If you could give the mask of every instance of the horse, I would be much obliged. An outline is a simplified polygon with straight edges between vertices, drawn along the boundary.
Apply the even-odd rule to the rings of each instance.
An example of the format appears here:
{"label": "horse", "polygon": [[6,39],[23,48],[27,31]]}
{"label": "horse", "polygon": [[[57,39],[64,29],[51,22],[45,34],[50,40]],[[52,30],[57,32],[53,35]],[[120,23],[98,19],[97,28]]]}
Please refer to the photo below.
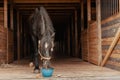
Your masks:
{"label": "horse", "polygon": [[49,68],[50,66],[50,59],[51,59],[54,46],[54,42],[55,32],[52,22],[48,14],[46,9],[42,6],[40,7],[35,9],[34,13],[32,13],[29,19],[30,21],[30,31],[31,47],[31,51],[30,51],[32,55],[32,58],[34,59],[32,59],[35,66],[34,68],[34,72],[38,72],[40,71],[39,68],[40,70],[39,65],[39,57],[40,55],[42,62],[43,60],[43,67],[45,68]]}

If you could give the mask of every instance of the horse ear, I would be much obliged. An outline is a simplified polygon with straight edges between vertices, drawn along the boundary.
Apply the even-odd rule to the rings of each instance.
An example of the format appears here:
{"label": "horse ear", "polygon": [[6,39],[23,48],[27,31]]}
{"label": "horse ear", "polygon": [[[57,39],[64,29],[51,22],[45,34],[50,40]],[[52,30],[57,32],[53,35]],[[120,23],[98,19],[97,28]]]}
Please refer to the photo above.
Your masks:
{"label": "horse ear", "polygon": [[35,12],[38,12],[40,10],[37,8],[35,8]]}

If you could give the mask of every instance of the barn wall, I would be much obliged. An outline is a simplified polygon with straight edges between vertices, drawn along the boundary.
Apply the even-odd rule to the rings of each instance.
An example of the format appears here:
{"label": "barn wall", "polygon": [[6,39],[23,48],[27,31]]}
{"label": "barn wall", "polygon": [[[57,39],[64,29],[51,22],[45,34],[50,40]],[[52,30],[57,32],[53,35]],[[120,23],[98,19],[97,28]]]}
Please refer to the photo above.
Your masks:
{"label": "barn wall", "polygon": [[7,52],[7,34],[6,36],[7,32],[7,29],[2,26],[0,26],[0,63],[6,62],[7,60],[7,56],[6,58],[7,54],[6,55]]}
{"label": "barn wall", "polygon": [[89,62],[93,63],[97,65],[98,65],[98,61],[99,57],[98,52],[98,32],[97,23],[95,22],[92,23],[91,22],[88,30],[88,35],[89,47],[88,46],[89,53],[88,57],[89,55]]}
{"label": "barn wall", "polygon": [[[14,44],[13,39],[13,32],[12,31],[7,29],[7,28],[4,27],[4,12],[2,6],[0,9],[0,44],[1,42],[0,47],[0,63],[6,62],[5,63],[8,61],[8,63],[12,62],[14,58],[14,54],[13,47],[14,47],[13,42]],[[7,51],[8,49],[8,53],[7,55]],[[7,56],[8,54],[8,58]],[[7,34],[8,34],[8,35],[7,36]]]}
{"label": "barn wall", "polygon": [[[105,56],[107,52],[109,47],[112,42],[117,31],[120,26],[120,17],[114,18],[114,16],[111,20],[107,19],[110,20],[106,22],[102,21],[103,22],[102,27],[102,48],[103,58]],[[119,40],[113,51],[111,56],[109,58],[105,66],[111,68],[115,69],[120,70],[120,38]]]}
{"label": "barn wall", "polygon": [[82,41],[81,45],[82,43],[82,59],[86,61],[88,61],[88,40],[87,42],[88,38],[87,33],[87,29],[83,31],[82,30],[81,36],[82,36],[81,40],[82,38],[81,42]]}
{"label": "barn wall", "polygon": [[3,8],[0,8],[0,64],[6,62],[7,60],[6,56],[7,56],[6,52],[7,53],[6,49],[7,51],[7,41],[6,43],[7,39],[7,35],[6,37],[7,31],[7,29],[3,27],[4,20],[3,16],[4,12],[3,14]]}
{"label": "barn wall", "polygon": [[90,23],[89,22],[89,27],[83,31],[82,32],[81,37],[82,35],[82,56],[83,60],[87,61],[94,64],[98,65],[99,60],[98,47],[99,49],[98,44],[98,33],[97,22],[95,21]]}

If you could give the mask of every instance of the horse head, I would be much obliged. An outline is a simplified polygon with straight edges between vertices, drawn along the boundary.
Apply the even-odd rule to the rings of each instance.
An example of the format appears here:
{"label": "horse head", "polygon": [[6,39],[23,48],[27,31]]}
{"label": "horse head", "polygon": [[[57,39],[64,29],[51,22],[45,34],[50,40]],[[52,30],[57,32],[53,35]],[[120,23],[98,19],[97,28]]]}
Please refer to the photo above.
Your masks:
{"label": "horse head", "polygon": [[54,46],[54,33],[53,35],[49,36],[51,35],[45,35],[41,38],[42,39],[38,41],[38,53],[40,54],[41,58],[42,61],[43,59],[43,67],[47,68],[50,67],[50,59],[52,58],[52,54]]}

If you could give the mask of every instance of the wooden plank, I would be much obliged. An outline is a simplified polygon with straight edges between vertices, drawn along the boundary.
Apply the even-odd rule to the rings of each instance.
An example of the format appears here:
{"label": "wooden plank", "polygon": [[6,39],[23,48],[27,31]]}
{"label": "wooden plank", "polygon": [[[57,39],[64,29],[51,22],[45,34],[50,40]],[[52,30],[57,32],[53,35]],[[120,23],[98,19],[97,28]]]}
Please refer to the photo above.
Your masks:
{"label": "wooden plank", "polygon": [[120,28],[119,28],[116,34],[114,39],[109,48],[106,55],[101,64],[101,66],[104,66],[106,62],[111,54],[112,51],[116,44],[119,39],[120,35]]}
{"label": "wooden plank", "polygon": [[117,15],[114,15],[106,19],[102,20],[101,24],[104,24],[111,21],[115,19],[120,18],[120,14],[115,14]]}
{"label": "wooden plank", "polygon": [[[105,26],[107,27],[102,27],[102,31],[107,30],[112,28],[116,28],[119,27],[120,23],[119,22],[117,23],[109,25],[111,26],[107,25]],[[107,24],[109,24],[108,22]],[[112,22],[113,22],[113,21],[112,20]]]}
{"label": "wooden plank", "polygon": [[102,41],[107,41],[105,42],[109,41],[113,41],[114,39],[114,37],[109,37],[111,38],[102,38]]}
{"label": "wooden plank", "polygon": [[[111,45],[102,45],[102,50],[108,50],[110,46]],[[114,50],[116,50],[120,49],[120,44],[116,44],[116,47],[115,45]]]}
{"label": "wooden plank", "polygon": [[[110,45],[112,42],[114,38],[108,38],[108,39],[107,38],[102,39],[102,45]],[[120,44],[120,39],[118,40],[118,44]],[[109,40],[108,40],[109,39]]]}
{"label": "wooden plank", "polygon": [[[120,54],[120,50],[114,50],[113,49],[112,54]],[[108,50],[102,50],[102,53],[105,54],[106,54]]]}
{"label": "wooden plank", "polygon": [[[116,61],[120,62],[120,54],[119,56],[120,51],[117,55],[116,52],[114,55],[113,52],[109,58],[108,62],[110,59],[111,58],[113,58],[114,63]],[[106,53],[103,53],[103,57],[105,57]]]}
{"label": "wooden plank", "polygon": [[107,61],[107,64],[105,66],[109,68],[114,69],[117,71],[117,70],[120,71],[120,63],[112,61]]}
{"label": "wooden plank", "polygon": [[116,32],[117,32],[117,31],[119,27],[120,26],[116,27],[114,29],[114,27],[110,29],[102,31],[102,38],[114,37]]}

